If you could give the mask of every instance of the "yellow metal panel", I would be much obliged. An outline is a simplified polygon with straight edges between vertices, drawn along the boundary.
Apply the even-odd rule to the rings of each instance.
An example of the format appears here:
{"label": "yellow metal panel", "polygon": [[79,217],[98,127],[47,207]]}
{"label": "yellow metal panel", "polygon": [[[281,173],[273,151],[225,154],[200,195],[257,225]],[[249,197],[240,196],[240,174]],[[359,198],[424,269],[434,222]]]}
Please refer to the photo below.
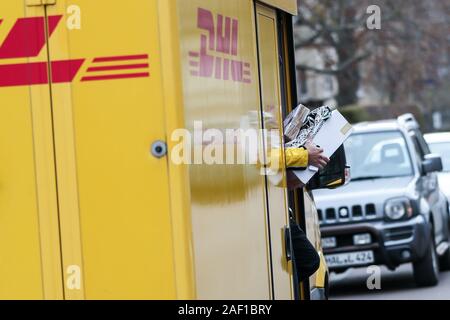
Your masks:
{"label": "yellow metal panel", "polygon": [[316,288],[325,288],[326,284],[326,276],[328,272],[328,269],[325,258],[322,251],[319,251],[320,259],[320,264],[319,269],[315,274],[315,279],[313,278],[314,281],[311,281],[310,285],[311,289]]}
{"label": "yellow metal panel", "polygon": [[[54,83],[52,87],[57,135],[56,144],[58,172],[63,180],[59,182],[59,194],[65,194],[60,205],[63,240],[63,257],[65,266],[72,263],[81,264],[84,287],[84,297],[88,299],[165,299],[176,298],[175,268],[174,263],[167,159],[157,159],[150,154],[150,147],[155,140],[166,140],[159,29],[158,1],[137,0],[125,3],[117,1],[97,0],[61,0],[56,6],[48,8],[49,15],[64,14],[64,22],[71,17],[76,17],[76,10],[66,15],[69,6],[78,6],[81,13],[80,29],[60,26],[50,40],[52,61],[71,59],[86,59],[70,84]],[[81,249],[78,243],[76,225],[79,219],[81,232]],[[189,284],[185,283],[184,296],[189,296]],[[125,70],[122,65],[134,65]],[[73,136],[69,131],[73,126]],[[82,262],[78,259],[82,252]],[[76,176],[69,172],[75,170]]]}
{"label": "yellow metal panel", "polygon": [[[192,236],[192,229],[189,198],[189,178],[187,165],[176,165],[169,160],[169,178],[172,192],[170,198],[172,221],[177,294],[177,299],[194,299],[196,296],[194,272],[194,262]],[[160,33],[164,35],[161,39],[161,48],[163,83],[165,101],[166,129],[169,134],[179,128],[184,127],[184,120],[180,55],[180,42],[178,22],[176,8],[176,0],[159,0]],[[168,147],[171,151],[176,143],[169,138]]]}
{"label": "yellow metal panel", "polygon": [[267,4],[279,9],[283,10],[295,16],[298,12],[297,7],[297,0],[258,0],[260,1]]}
{"label": "yellow metal panel", "polygon": [[328,269],[323,254],[321,243],[321,237],[317,210],[314,202],[309,194],[305,189],[304,194],[305,209],[306,229],[306,233],[309,240],[317,250],[321,256],[321,264],[318,271],[310,277],[310,289],[316,288],[321,288],[325,287],[325,280]]}
{"label": "yellow metal panel", "polygon": [[52,5],[56,3],[56,0],[26,0],[26,2],[25,2],[27,6],[37,6]]}
{"label": "yellow metal panel", "polygon": [[[54,161],[49,86],[44,84],[30,87],[26,85],[0,88],[0,182],[0,299],[62,299],[62,292],[59,238]],[[0,4],[1,19],[4,19],[0,29],[0,41],[4,41],[17,19],[27,17],[44,17],[43,8],[24,8],[23,2],[9,2]],[[28,58],[2,59],[0,64],[22,64],[47,61],[45,45],[36,57]],[[38,41],[30,33],[28,41]],[[44,34],[44,29],[35,31]]]}
{"label": "yellow metal panel", "polygon": [[[57,185],[58,189],[58,200],[60,220],[60,230],[62,251],[62,270],[63,274],[65,299],[84,299],[84,280],[83,273],[79,274],[79,279],[69,278],[75,276],[73,267],[82,269],[83,263],[81,246],[79,212],[79,204],[76,172],[76,163],[74,129],[72,110],[71,88],[70,84],[61,84],[51,83],[53,124],[56,162]],[[59,24],[55,33],[50,36],[49,41],[49,50],[52,61],[59,60],[66,60],[70,59],[68,53],[67,30],[65,24],[66,19],[62,19]],[[58,7],[46,8],[48,16],[57,16],[62,10],[62,2]],[[68,287],[69,281],[78,281],[81,285]],[[51,67],[56,70],[56,65]],[[56,80],[51,79],[52,82]]]}
{"label": "yellow metal panel", "polygon": [[43,0],[26,0],[26,2],[25,2],[27,6],[39,6],[43,5],[43,1],[42,3]]}
{"label": "yellow metal panel", "polygon": [[[191,165],[190,180],[192,217],[194,244],[197,297],[201,299],[269,299],[271,296],[268,248],[266,233],[265,204],[263,179],[257,166],[247,165],[199,165]],[[178,0],[178,13],[180,24],[184,98],[186,127],[192,131],[194,121],[202,121],[203,127],[221,129],[260,128],[261,124],[258,118],[259,110],[259,87],[255,30],[254,3],[250,0],[213,0],[209,1],[195,0],[190,1]],[[234,22],[235,45],[221,47],[221,53],[217,44],[219,18],[224,24],[227,18],[231,26]],[[204,48],[206,56],[214,58],[212,73],[195,69],[194,65],[198,66],[203,64],[200,52],[204,35],[208,44],[215,44]],[[249,64],[246,70],[249,74],[246,81],[239,77],[233,79],[228,64],[231,60]],[[200,19],[208,26],[208,30],[198,28]]]}
{"label": "yellow metal panel", "polygon": [[[265,125],[265,129],[270,130],[276,130],[278,135],[276,141],[268,140],[266,147],[268,151],[283,146],[282,129],[281,94],[278,43],[278,36],[276,14],[274,10],[257,4],[257,18],[260,70],[261,77],[262,107],[264,113]],[[269,177],[267,186],[269,219],[272,250],[272,261],[273,267],[274,289],[276,299],[292,299],[292,284],[291,271],[287,262],[284,247],[284,229],[288,224],[287,199],[286,189],[278,187],[279,183],[275,185]],[[284,173],[282,179],[285,181]]]}

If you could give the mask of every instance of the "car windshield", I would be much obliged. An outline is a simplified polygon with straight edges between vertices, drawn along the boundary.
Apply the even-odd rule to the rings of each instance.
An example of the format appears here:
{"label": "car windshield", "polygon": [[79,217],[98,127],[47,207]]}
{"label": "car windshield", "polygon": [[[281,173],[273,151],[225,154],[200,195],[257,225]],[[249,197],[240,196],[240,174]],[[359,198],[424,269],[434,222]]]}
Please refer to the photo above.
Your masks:
{"label": "car windshield", "polygon": [[441,143],[430,143],[429,145],[432,152],[433,153],[441,155],[445,172],[450,172],[450,142],[443,142]]}
{"label": "car windshield", "polygon": [[413,175],[413,170],[410,158],[404,137],[399,131],[354,134],[345,142],[345,147],[351,172],[352,181],[371,179],[376,179],[405,176],[409,176]]}

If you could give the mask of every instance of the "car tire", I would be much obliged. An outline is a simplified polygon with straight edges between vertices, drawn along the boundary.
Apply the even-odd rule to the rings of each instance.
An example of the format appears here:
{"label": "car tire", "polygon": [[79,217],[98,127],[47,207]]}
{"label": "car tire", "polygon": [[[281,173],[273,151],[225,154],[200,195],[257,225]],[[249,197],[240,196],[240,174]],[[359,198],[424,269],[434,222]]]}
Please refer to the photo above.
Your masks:
{"label": "car tire", "polygon": [[[439,258],[439,262],[440,270],[443,271],[449,271],[450,269],[450,247],[449,247],[444,254],[444,255]],[[448,241],[450,244],[450,226],[447,231]]]}
{"label": "car tire", "polygon": [[[439,267],[441,271],[449,271],[450,269],[450,247],[448,247],[443,256],[439,258]],[[448,221],[447,240],[446,239],[447,243],[450,243],[450,219]],[[447,202],[447,215],[450,217],[450,212],[448,211],[450,207],[450,206]]]}
{"label": "car tire", "polygon": [[413,270],[415,282],[417,286],[422,287],[436,286],[439,281],[439,263],[434,242],[432,239],[428,248],[425,255],[422,259],[418,261],[413,263]]}
{"label": "car tire", "polygon": [[439,261],[440,271],[449,271],[450,269],[450,248],[448,248],[444,255],[440,257]]}

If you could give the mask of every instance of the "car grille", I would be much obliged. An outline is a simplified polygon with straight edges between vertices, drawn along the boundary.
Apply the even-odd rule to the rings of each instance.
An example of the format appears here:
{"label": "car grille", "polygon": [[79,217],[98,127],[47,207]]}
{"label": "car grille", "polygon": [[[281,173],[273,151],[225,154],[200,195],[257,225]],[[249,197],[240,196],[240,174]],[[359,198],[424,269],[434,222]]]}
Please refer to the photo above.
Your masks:
{"label": "car grille", "polygon": [[413,228],[408,226],[409,227],[403,227],[395,228],[387,230],[385,235],[386,239],[386,241],[396,241],[405,240],[410,238],[413,237]]}
{"label": "car grille", "polygon": [[374,219],[377,217],[377,213],[375,204],[371,203],[364,205],[355,205],[350,207],[346,206],[335,208],[327,208],[323,210],[321,209],[318,210],[319,220],[321,224],[341,223],[348,222],[365,220]]}

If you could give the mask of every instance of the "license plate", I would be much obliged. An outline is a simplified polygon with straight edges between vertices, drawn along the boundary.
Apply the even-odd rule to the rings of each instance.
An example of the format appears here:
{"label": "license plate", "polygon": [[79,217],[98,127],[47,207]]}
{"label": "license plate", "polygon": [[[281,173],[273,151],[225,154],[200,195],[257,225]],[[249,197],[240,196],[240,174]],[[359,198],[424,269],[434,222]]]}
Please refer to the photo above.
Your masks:
{"label": "license plate", "polygon": [[328,267],[346,267],[353,266],[366,265],[374,262],[374,256],[373,251],[363,251],[359,252],[346,253],[327,255],[325,256]]}

